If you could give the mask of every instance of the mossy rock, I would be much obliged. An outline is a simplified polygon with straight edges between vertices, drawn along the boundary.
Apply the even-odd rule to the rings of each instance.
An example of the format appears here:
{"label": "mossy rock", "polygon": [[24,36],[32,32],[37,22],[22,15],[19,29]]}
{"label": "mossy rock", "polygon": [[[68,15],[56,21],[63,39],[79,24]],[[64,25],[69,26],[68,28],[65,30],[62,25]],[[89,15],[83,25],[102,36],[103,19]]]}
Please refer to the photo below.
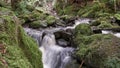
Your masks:
{"label": "mossy rock", "polygon": [[82,24],[78,25],[75,29],[75,33],[81,35],[91,35],[92,33],[92,31],[90,25],[86,24]]}
{"label": "mossy rock", "polygon": [[53,25],[54,24],[56,20],[54,16],[47,16],[46,18],[48,26],[49,25]]}
{"label": "mossy rock", "polygon": [[75,29],[74,42],[76,43],[78,50],[76,53],[77,58],[82,61],[84,61],[84,64],[89,67],[98,68],[119,68],[120,64],[119,58],[120,54],[119,55],[120,47],[120,39],[114,36],[109,34],[105,35],[101,34],[93,34],[91,30],[89,25],[85,24],[82,24],[78,25]]}
{"label": "mossy rock", "polygon": [[105,21],[101,21],[101,24],[97,27],[102,28],[112,28],[114,26],[110,23]]}
{"label": "mossy rock", "polygon": [[[76,27],[75,31],[78,31],[74,33],[76,34],[75,35],[74,42],[79,46],[77,46],[78,48],[78,52],[77,50],[76,54],[79,60],[85,61],[84,62],[84,64],[90,67],[97,68],[119,68],[120,64],[119,60],[120,58],[119,59],[120,53],[119,55],[120,47],[120,39],[112,35],[95,34],[91,34],[91,32],[88,31],[91,31],[92,30],[87,31],[85,30],[89,30],[88,29],[85,29],[89,27],[89,29],[90,29],[90,27],[86,24],[84,24],[84,28],[83,26],[82,28],[83,24],[78,25],[80,26],[78,30],[78,27]],[[83,30],[82,32],[80,31]],[[86,34],[84,33],[86,32]]]}
{"label": "mossy rock", "polygon": [[[120,41],[120,39],[117,38],[111,35],[93,35],[91,36],[85,36],[85,37],[86,38],[82,39],[84,41],[82,42],[80,42],[79,45],[79,50],[77,52],[77,57],[78,55],[80,59],[85,61],[84,63],[89,66],[97,68],[119,68],[119,62],[120,64],[119,60],[116,59],[120,59],[119,56],[119,52],[120,48],[119,50],[120,46],[119,47],[120,43],[116,43]],[[80,41],[82,40],[80,39],[76,39],[78,40],[76,41]],[[115,57],[117,58],[114,60],[110,60],[112,59],[116,58]],[[82,37],[83,38],[82,36],[81,39]]]}
{"label": "mossy rock", "polygon": [[94,21],[89,24],[92,26],[97,26],[101,24],[101,22],[97,20]]}
{"label": "mossy rock", "polygon": [[60,17],[62,18],[60,19],[68,19],[72,17],[68,15],[64,15]]}
{"label": "mossy rock", "polygon": [[[29,23],[33,21],[41,20],[45,20],[47,16],[45,13],[40,12],[36,10],[32,11],[32,12],[20,15],[18,15],[19,17],[20,18],[25,20],[25,23]],[[24,24],[24,23],[23,22],[23,24]]]}
{"label": "mossy rock", "polygon": [[43,27],[47,27],[47,23],[40,20],[32,22],[29,24],[30,29],[31,28],[38,28]]}

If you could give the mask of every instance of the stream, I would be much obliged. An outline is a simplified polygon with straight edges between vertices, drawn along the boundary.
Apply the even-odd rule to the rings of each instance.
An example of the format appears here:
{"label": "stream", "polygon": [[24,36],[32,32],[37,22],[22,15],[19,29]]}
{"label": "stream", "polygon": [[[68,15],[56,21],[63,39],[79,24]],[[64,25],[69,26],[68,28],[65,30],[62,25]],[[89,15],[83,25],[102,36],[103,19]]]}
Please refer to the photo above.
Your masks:
{"label": "stream", "polygon": [[[48,28],[40,30],[37,30],[29,28],[24,28],[24,29],[28,35],[35,39],[37,42],[39,46],[39,48],[42,53],[42,57],[43,67],[46,68],[78,68],[78,66],[75,59],[73,59],[72,54],[74,53],[75,49],[76,48],[70,47],[63,47],[55,42],[57,41],[55,38],[54,32],[60,31],[63,30],[71,29],[75,29],[76,26],[80,24],[84,23],[88,24],[90,20],[88,19],[80,19],[73,21],[76,23],[72,25],[74,26],[61,27],[57,28]],[[61,43],[65,43],[65,41],[60,41]]]}
{"label": "stream", "polygon": [[[37,30],[29,28],[24,28],[25,32],[30,36],[36,40],[39,46],[39,49],[42,53],[42,57],[43,67],[46,68],[79,68],[79,64],[77,62],[76,64],[76,59],[73,58],[72,55],[75,51],[76,49],[72,47],[63,47],[61,46],[65,44],[68,45],[65,40],[64,42],[63,40],[64,40],[63,38],[61,42],[59,39],[60,44],[57,43],[58,40],[56,38],[55,33],[54,35],[55,32],[63,30],[64,31],[70,29],[72,30],[75,29],[76,26],[83,23],[88,24],[90,23],[90,19],[77,19],[79,20],[75,20],[74,23],[76,23],[71,26],[63,27],[58,27],[48,28],[40,30],[39,29]],[[120,38],[120,33],[116,32],[118,33],[115,33],[111,31],[105,30],[100,31],[103,33],[101,34],[111,34],[119,38]]]}

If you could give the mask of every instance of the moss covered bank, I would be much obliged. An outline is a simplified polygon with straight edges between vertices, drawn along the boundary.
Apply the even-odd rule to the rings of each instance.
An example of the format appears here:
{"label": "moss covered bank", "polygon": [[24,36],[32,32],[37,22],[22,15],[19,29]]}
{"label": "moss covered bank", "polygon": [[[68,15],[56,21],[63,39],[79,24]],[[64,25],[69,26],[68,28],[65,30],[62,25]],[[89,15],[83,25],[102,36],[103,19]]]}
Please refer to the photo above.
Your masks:
{"label": "moss covered bank", "polygon": [[80,24],[82,25],[78,25],[75,30],[75,36],[74,40],[78,46],[78,52],[77,50],[76,54],[79,60],[81,60],[87,67],[88,68],[90,67],[95,68],[119,68],[120,66],[120,53],[119,55],[120,49],[120,39],[112,35],[108,34],[104,35],[105,34],[93,34],[92,29],[91,31],[90,25],[84,24]]}
{"label": "moss covered bank", "polygon": [[0,68],[42,68],[41,56],[41,52],[38,49],[37,45],[33,39],[27,36],[23,29],[21,27],[20,23],[21,23],[20,21],[11,10],[1,7],[0,8]]}

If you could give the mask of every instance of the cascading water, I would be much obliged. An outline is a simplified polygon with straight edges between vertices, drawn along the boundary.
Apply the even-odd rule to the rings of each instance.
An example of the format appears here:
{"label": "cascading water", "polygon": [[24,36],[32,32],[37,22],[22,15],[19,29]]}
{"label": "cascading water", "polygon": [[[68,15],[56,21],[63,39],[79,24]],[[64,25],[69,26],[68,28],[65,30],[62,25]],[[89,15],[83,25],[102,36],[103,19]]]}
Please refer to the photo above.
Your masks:
{"label": "cascading water", "polygon": [[102,30],[102,34],[111,34],[119,38],[120,38],[120,32],[113,32],[109,30]]}
{"label": "cascading water", "polygon": [[[47,33],[43,38],[42,40],[42,33],[44,32],[34,30],[27,28],[25,28],[25,29],[27,33],[28,34],[36,40],[40,46],[39,50],[40,49],[42,53],[42,59],[44,68],[75,68],[73,66],[75,65],[71,65],[70,62],[72,62],[72,58],[71,55],[74,50],[74,48],[68,47],[64,48],[57,45],[56,42],[55,37],[53,33]],[[70,65],[70,67],[66,67],[69,66]]]}
{"label": "cascading water", "polygon": [[85,23],[89,21],[88,19],[84,20],[77,20],[75,21],[75,25],[63,28],[59,28],[45,29],[40,31],[39,29],[39,31],[32,29],[28,28],[24,28],[24,29],[27,33],[27,34],[36,40],[40,47],[38,48],[41,50],[42,54],[42,60],[44,68],[77,68],[72,57],[71,58],[71,54],[74,52],[75,49],[71,47],[65,47],[65,48],[60,46],[59,47],[57,43],[56,45],[56,41],[55,36],[53,33],[62,29],[62,30],[73,29],[78,25],[82,23]]}

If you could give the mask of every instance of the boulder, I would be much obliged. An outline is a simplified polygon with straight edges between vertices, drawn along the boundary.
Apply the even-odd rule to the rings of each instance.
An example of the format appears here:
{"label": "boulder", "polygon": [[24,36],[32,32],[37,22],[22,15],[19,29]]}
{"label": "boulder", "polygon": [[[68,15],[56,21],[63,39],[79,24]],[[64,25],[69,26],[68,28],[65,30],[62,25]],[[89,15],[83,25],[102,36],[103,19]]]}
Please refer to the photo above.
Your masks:
{"label": "boulder", "polygon": [[67,41],[71,40],[70,39],[70,36],[73,36],[71,34],[64,31],[58,31],[54,33],[57,40],[58,39],[62,38],[65,39]]}
{"label": "boulder", "polygon": [[32,28],[38,28],[43,27],[47,27],[47,25],[46,21],[37,20],[39,21],[34,21],[29,24],[29,27]]}
{"label": "boulder", "polygon": [[80,25],[76,27],[75,32],[74,42],[76,43],[77,47],[76,55],[78,60],[84,63],[82,64],[84,65],[88,68],[117,68],[117,67],[119,68],[120,66],[120,59],[119,55],[120,49],[120,39],[110,34],[104,34],[106,35],[100,34],[93,34],[90,28],[90,26],[82,24],[80,24]]}
{"label": "boulder", "polygon": [[[63,30],[59,31],[58,31],[54,33],[55,37],[58,41],[58,44],[62,45],[63,43],[64,45],[65,47],[66,45],[69,46],[73,46],[74,42],[73,44],[73,38],[72,40],[73,36],[72,33],[64,31],[65,30],[61,31]],[[61,41],[62,43],[60,43]],[[61,40],[62,39],[64,40]],[[65,43],[65,41],[66,41],[66,42]]]}
{"label": "boulder", "polygon": [[68,46],[68,42],[63,39],[58,39],[57,42],[57,44],[63,47],[67,47]]}

